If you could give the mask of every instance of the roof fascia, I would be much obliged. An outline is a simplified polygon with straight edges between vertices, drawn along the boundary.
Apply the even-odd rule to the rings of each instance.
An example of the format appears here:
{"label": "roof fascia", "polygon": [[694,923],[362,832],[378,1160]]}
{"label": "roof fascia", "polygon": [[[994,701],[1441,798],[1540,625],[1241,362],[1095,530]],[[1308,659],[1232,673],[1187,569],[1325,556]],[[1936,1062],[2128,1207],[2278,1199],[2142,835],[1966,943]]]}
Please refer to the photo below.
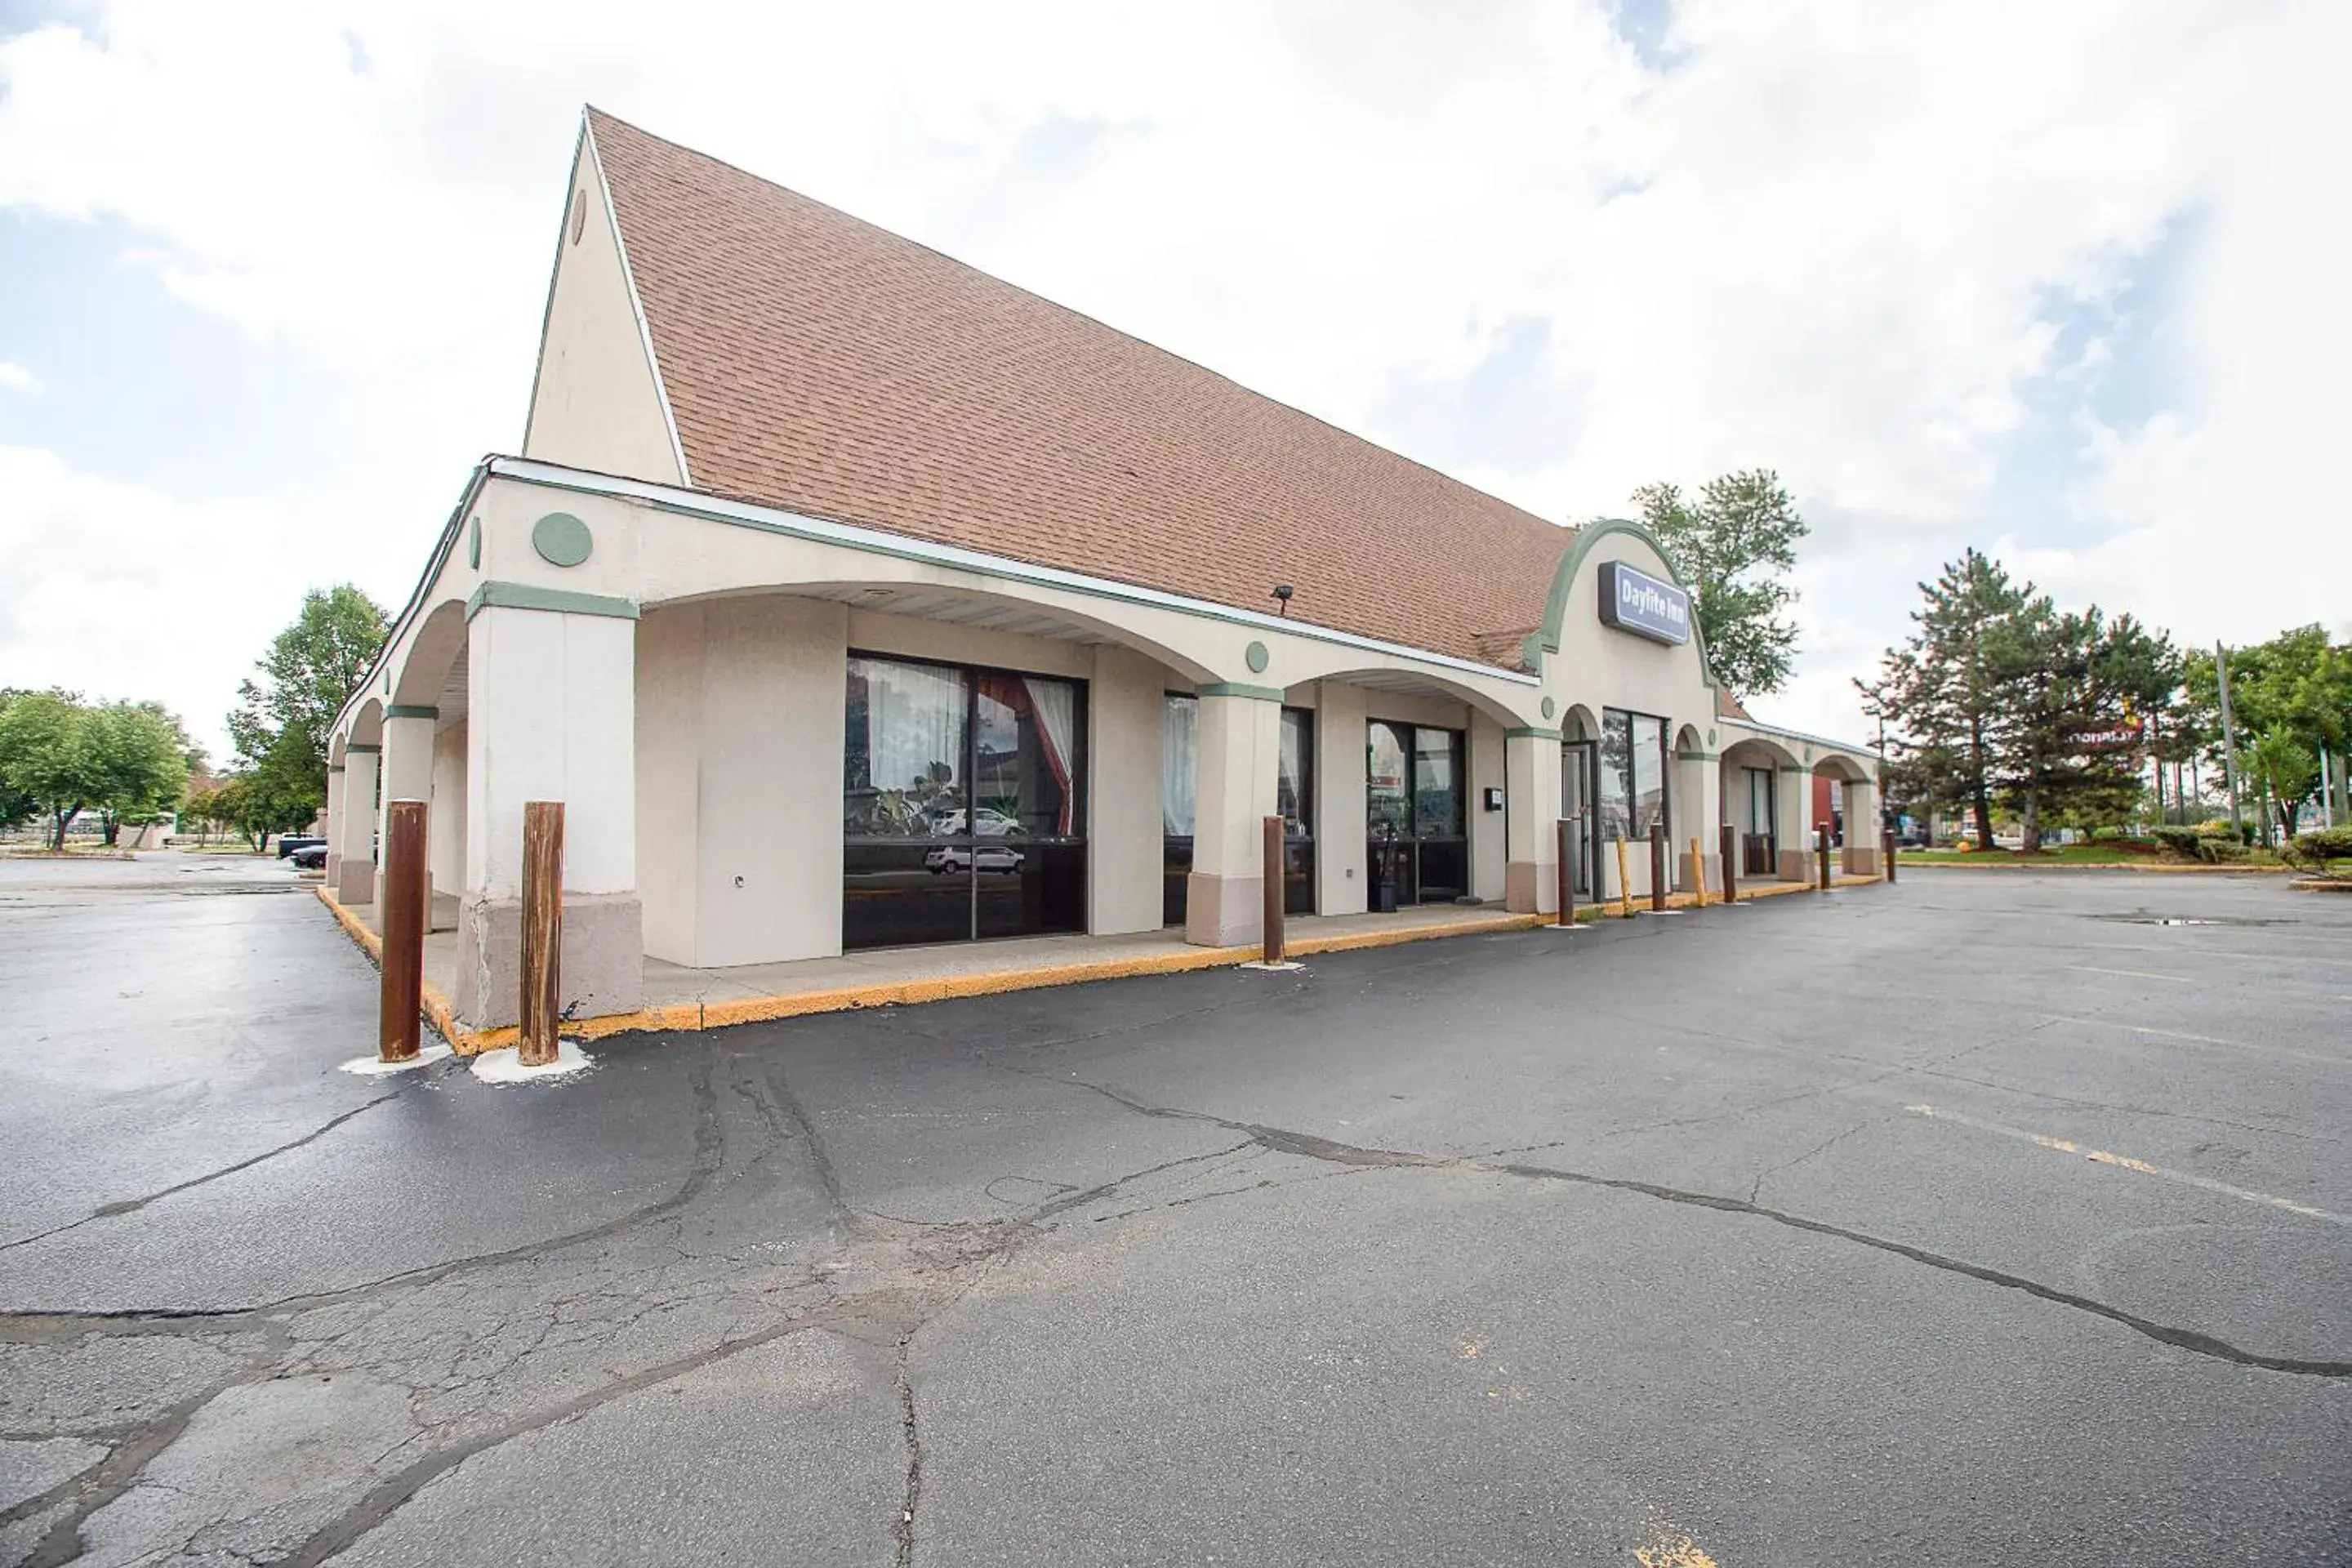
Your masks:
{"label": "roof fascia", "polygon": [[1540,683],[1536,673],[1511,670],[1448,655],[1145,587],[746,502],[626,478],[594,473],[530,458],[495,458],[488,465],[494,477],[558,489],[638,501],[665,510],[729,525],[782,534],[884,555],[995,575],[1115,601],[1151,606],[1317,640],[1531,688]]}
{"label": "roof fascia", "polygon": [[[1587,557],[1601,540],[1614,535],[1631,535],[1649,546],[1657,555],[1675,586],[1692,592],[1672,554],[1649,529],[1627,519],[1600,519],[1580,526],[1554,574],[1541,626],[1525,640],[1523,658],[1530,668],[1539,668],[1541,654],[1558,654],[1570,585]],[[1710,689],[1720,688],[1695,617],[1690,638],[1699,656],[1704,682]]]}
{"label": "roof fascia", "polygon": [[1786,741],[1792,740],[1846,754],[1851,757],[1874,763],[1877,755],[1871,748],[1752,720],[1720,718],[1716,722],[1727,727],[1736,727],[1748,731],[1759,736]]}
{"label": "roof fascia", "polygon": [[618,220],[608,181],[604,173],[591,121],[583,108],[582,133],[616,248],[646,359],[655,385],[681,485],[690,489],[692,480],[671,404],[629,258],[625,237]]}
{"label": "roof fascia", "polygon": [[466,486],[443,527],[422,575],[363,674],[327,729],[330,736],[341,727],[356,704],[362,703],[383,669],[392,651],[410,628],[455,548],[462,522],[470,512],[492,470],[493,459],[486,456],[473,469]]}
{"label": "roof fascia", "polygon": [[[572,178],[568,178],[542,311],[541,333],[526,415],[522,450],[529,451],[541,375],[543,372],[556,283],[563,255],[565,232],[569,226],[574,190]],[[583,108],[575,143],[571,174],[575,177],[583,165],[582,152],[588,142],[589,129],[587,114]]]}

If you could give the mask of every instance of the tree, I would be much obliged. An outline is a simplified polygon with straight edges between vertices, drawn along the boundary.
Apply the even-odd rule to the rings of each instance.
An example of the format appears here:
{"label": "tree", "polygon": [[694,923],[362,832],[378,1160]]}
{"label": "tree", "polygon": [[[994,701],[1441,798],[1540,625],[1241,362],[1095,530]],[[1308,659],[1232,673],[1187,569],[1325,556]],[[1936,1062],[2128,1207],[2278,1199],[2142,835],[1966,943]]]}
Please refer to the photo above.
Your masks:
{"label": "tree", "polygon": [[[2339,766],[2352,738],[2352,647],[2330,643],[2323,627],[2315,624],[2286,630],[2264,642],[2229,649],[2230,696],[2240,751],[2238,761],[2242,788],[2250,790],[2262,810],[2277,804],[2291,826],[2294,818],[2267,773],[2258,783],[2253,750],[2274,731],[2282,734],[2266,753],[2284,781],[2299,777],[2298,755],[2308,759],[2314,773],[2313,785],[2294,795],[2297,808],[2315,789],[2316,754],[2324,748]],[[2185,660],[2188,701],[2202,714],[2218,712],[2218,681],[2213,653],[2200,649]],[[2219,766],[2222,749],[2217,719],[2204,731],[2204,757]]]}
{"label": "tree", "polygon": [[1911,616],[1917,629],[1901,648],[1887,650],[1876,685],[1856,681],[1865,712],[1888,723],[1890,746],[1930,803],[1965,809],[1971,815],[1979,849],[1993,849],[1992,801],[1998,784],[1999,731],[2020,646],[2013,626],[2032,596],[2032,584],[2013,584],[1999,563],[1970,548],[1933,584],[1919,584],[1926,603]]}
{"label": "tree", "polygon": [[[12,829],[29,820],[40,812],[40,804],[30,793],[18,788],[7,779],[5,768],[0,768],[0,829]],[[4,715],[15,700],[36,694],[26,689],[0,688],[0,715]]]}
{"label": "tree", "polygon": [[2023,852],[2038,852],[2045,822],[2087,826],[2112,821],[2135,808],[2139,792],[2133,699],[2135,688],[2160,678],[2160,643],[2127,616],[2110,626],[2095,605],[2084,613],[2060,612],[2046,596],[2031,598],[1998,630],[1990,646],[2001,700],[1989,731],[2003,803],[2020,816]]}
{"label": "tree", "polygon": [[386,633],[385,617],[382,609],[356,587],[345,584],[308,592],[295,622],[278,635],[256,667],[262,679],[241,683],[239,708],[227,718],[239,767],[236,795],[247,814],[236,819],[243,831],[266,837],[306,824],[324,804],[325,740],[333,720],[363,678]]}
{"label": "tree", "polygon": [[2275,805],[2280,833],[2290,839],[2298,829],[2301,808],[2317,791],[2319,777],[2317,756],[2293,729],[2284,723],[2273,725],[2257,735],[2245,752],[2245,775],[2266,803]]}
{"label": "tree", "polygon": [[1794,545],[1810,531],[1774,471],[1757,469],[1727,474],[1706,482],[1693,503],[1672,484],[1652,484],[1637,489],[1631,498],[1641,520],[1665,548],[1689,584],[1701,639],[1715,676],[1738,698],[1778,691],[1789,679],[1798,630],[1784,613],[1797,596],[1784,577],[1795,565]]}
{"label": "tree", "polygon": [[11,790],[28,798],[50,824],[50,847],[61,850],[71,821],[100,792],[100,785],[86,734],[88,711],[68,693],[53,690],[17,695],[0,714],[0,773]]}
{"label": "tree", "polygon": [[191,745],[179,722],[155,704],[116,703],[85,710],[83,725],[90,768],[89,805],[100,811],[104,843],[112,847],[124,823],[144,824],[170,812],[185,790]]}

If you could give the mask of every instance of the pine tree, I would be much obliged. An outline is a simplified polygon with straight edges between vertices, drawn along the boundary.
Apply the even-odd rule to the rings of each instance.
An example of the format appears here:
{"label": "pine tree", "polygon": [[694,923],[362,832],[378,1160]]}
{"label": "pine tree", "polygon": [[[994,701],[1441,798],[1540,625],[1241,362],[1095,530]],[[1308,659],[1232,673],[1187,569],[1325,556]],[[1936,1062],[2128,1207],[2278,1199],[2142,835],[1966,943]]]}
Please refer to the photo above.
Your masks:
{"label": "pine tree", "polygon": [[1934,583],[1919,584],[1926,604],[1911,616],[1917,628],[1900,649],[1889,649],[1876,685],[1857,681],[1866,712],[1885,721],[1894,754],[1933,805],[1949,805],[1969,810],[1979,848],[1994,848],[1992,814],[2003,706],[2011,698],[2017,648],[2014,625],[2032,597],[2032,584],[2014,584],[2000,564],[1971,548]]}

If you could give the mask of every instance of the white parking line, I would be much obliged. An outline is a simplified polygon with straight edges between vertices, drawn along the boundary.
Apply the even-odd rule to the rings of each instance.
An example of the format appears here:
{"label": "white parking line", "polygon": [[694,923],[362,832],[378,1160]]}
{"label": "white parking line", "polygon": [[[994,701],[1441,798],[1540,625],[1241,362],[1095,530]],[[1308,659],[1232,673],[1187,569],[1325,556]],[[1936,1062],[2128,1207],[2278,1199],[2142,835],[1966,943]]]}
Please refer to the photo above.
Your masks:
{"label": "white parking line", "polygon": [[2180,984],[2197,984],[2189,976],[2141,971],[2106,968],[2076,964],[2067,966],[2075,971],[2100,974],[2164,981]]}
{"label": "white parking line", "polygon": [[2352,1226],[2352,1218],[2291,1199],[2237,1186],[2192,1173],[2168,1170],[2138,1159],[2097,1149],[2086,1149],[2075,1142],[2019,1129],[1921,1103],[1904,1108],[1914,1114],[2025,1142],[2113,1168],[2157,1177],[2247,1202],[2280,1209],[2339,1226]]}

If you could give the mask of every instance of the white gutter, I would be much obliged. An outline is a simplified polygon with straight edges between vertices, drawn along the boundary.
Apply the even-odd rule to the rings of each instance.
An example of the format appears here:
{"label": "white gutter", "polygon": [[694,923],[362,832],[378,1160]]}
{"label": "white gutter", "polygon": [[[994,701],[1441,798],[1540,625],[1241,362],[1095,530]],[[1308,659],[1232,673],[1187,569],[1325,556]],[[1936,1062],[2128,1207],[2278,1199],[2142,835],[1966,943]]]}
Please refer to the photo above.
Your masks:
{"label": "white gutter", "polygon": [[1866,745],[1860,745],[1754,721],[1725,717],[1718,721],[1727,725],[1739,725],[1758,733],[1790,740],[1795,740],[1874,760],[1877,759],[1875,750]]}
{"label": "white gutter", "polygon": [[533,459],[500,457],[488,459],[488,469],[495,477],[561,489],[637,501],[667,510],[845,547],[969,571],[1299,637],[1532,688],[1540,685],[1540,677],[1274,616],[944,544],[636,479],[589,472]]}

